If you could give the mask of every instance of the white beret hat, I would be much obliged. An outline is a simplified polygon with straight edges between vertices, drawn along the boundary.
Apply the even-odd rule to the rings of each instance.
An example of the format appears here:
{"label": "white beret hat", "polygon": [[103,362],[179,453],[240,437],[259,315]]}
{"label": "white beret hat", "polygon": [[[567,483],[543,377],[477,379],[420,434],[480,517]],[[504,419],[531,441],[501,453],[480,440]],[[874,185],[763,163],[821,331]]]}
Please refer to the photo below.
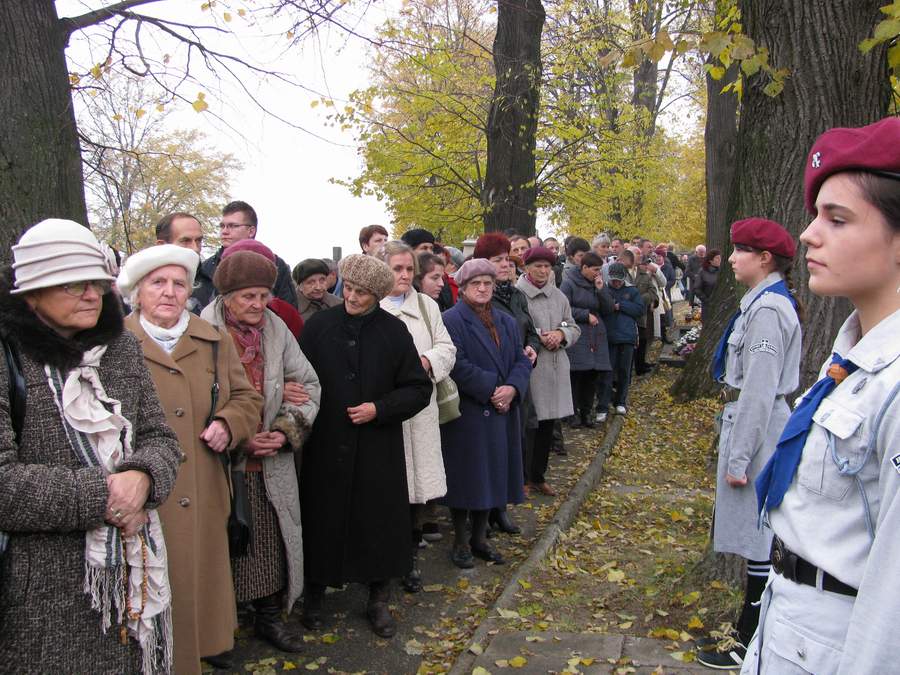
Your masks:
{"label": "white beret hat", "polygon": [[129,256],[123,265],[117,280],[117,287],[124,297],[128,296],[144,277],[151,272],[163,266],[176,265],[183,267],[187,272],[189,288],[193,285],[200,259],[197,253],[190,249],[170,244],[162,244],[149,247]]}

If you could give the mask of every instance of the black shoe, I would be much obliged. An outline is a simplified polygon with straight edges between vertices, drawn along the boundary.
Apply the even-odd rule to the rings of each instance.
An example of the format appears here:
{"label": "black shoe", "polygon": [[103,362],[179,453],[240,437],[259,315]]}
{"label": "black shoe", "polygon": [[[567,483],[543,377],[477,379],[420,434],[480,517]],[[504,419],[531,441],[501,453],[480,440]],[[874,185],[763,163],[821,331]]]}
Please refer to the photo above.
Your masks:
{"label": "black shoe", "polygon": [[223,670],[233,670],[233,650],[228,650],[230,651],[223,652],[217,655],[201,657],[203,658],[201,659],[216,669]]}
{"label": "black shoe", "polygon": [[323,612],[322,608],[325,588],[316,584],[307,583],[304,592],[301,618],[301,622],[308,630],[317,631],[323,629]]}
{"label": "black shoe", "polygon": [[489,524],[492,528],[508,534],[516,535],[521,533],[521,528],[514,524],[511,520],[506,509],[491,509],[489,516]]}
{"label": "black shoe", "polygon": [[443,540],[443,536],[439,529],[438,524],[433,522],[425,522],[422,527],[422,539],[428,542],[435,542]]}
{"label": "black shoe", "polygon": [[409,593],[417,593],[423,591],[423,586],[421,577],[421,573],[418,567],[418,547],[413,547],[412,552],[412,568],[409,573],[402,577],[401,584],[404,590]]}
{"label": "black shoe", "polygon": [[740,670],[743,662],[746,656],[746,647],[738,642],[733,642],[732,646],[723,651],[715,642],[705,647],[698,647],[696,653],[698,662],[709,668],[723,670]]}
{"label": "black shoe", "polygon": [[576,429],[580,428],[583,424],[582,420],[576,416],[572,416],[568,422],[568,426],[572,429]]}
{"label": "black shoe", "polygon": [[304,643],[302,636],[286,623],[282,617],[281,609],[280,594],[274,594],[254,601],[255,617],[255,632],[256,636],[267,641],[278,650],[289,653],[297,653],[303,651]]}
{"label": "black shoe", "polygon": [[454,565],[461,569],[470,569],[474,567],[474,561],[472,552],[467,547],[461,546],[454,546],[450,553],[450,558]]}
{"label": "black shoe", "polygon": [[390,611],[388,604],[390,599],[390,581],[374,582],[369,584],[369,596],[366,614],[373,632],[378,636],[385,639],[393,637],[397,628],[396,622]]}
{"label": "black shoe", "polygon": [[470,543],[472,555],[482,560],[496,564],[505,564],[505,559],[496,551],[487,544],[482,548]]}
{"label": "black shoe", "polygon": [[590,413],[586,413],[581,416],[581,423],[584,428],[592,429],[596,427],[595,423],[591,417]]}

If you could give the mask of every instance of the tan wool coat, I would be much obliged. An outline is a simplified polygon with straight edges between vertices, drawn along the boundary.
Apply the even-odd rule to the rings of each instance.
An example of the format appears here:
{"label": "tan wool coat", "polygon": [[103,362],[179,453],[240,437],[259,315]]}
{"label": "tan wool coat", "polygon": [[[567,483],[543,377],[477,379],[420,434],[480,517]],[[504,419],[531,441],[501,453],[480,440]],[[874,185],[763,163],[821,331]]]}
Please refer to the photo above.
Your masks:
{"label": "tan wool coat", "polygon": [[140,341],[146,365],[156,386],[167,421],[178,437],[185,459],[179,467],[176,482],[169,499],[159,510],[168,549],[170,583],[172,588],[175,665],[175,673],[200,673],[200,658],[232,649],[237,621],[226,528],[230,507],[229,488],[220,459],[199,439],[210,411],[213,377],[212,344],[218,343],[218,380],[220,389],[215,417],[226,422],[231,433],[231,450],[245,442],[256,431],[263,399],[249,384],[231,338],[198,317],[191,315],[188,328],[170,355],[143,331],[137,312],[125,319],[125,325]]}

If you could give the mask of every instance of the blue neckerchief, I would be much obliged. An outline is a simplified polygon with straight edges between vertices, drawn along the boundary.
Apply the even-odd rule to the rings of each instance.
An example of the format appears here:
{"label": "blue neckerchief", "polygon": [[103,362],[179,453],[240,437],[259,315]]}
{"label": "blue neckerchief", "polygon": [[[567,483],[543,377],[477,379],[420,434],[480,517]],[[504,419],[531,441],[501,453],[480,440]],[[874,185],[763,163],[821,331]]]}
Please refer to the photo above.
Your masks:
{"label": "blue neckerchief", "polygon": [[[755,482],[759,510],[775,508],[780,504],[800,463],[801,455],[812,423],[812,419],[822,400],[828,396],[838,383],[828,374],[813,385],[794,410],[788,420],[779,440],[774,453]],[[851,374],[859,367],[847,359],[842,359],[839,354],[833,353],[832,365],[839,365]]]}
{"label": "blue neckerchief", "polygon": [[[711,373],[713,378],[716,382],[720,382],[725,373],[727,357],[727,343],[736,322],[738,318],[742,313],[739,308],[731,318],[726,328],[717,345],[711,366]],[[775,293],[783,296],[789,299],[796,311],[797,305],[796,300],[791,293],[783,279],[767,287],[758,294],[750,303],[747,307],[748,311],[757,300],[767,293]]]}

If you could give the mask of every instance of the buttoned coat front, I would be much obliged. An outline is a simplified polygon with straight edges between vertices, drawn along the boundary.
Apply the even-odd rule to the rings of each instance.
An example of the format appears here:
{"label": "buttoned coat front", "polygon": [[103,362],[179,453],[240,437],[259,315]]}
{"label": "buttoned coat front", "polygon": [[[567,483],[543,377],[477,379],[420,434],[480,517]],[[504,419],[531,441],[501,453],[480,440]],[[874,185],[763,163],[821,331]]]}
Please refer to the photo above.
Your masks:
{"label": "buttoned coat front", "polygon": [[[447,490],[446,479],[441,448],[438,407],[435,393],[433,389],[428,406],[413,417],[403,422],[403,432],[407,479],[410,503],[423,504],[428,500],[443,496]],[[456,349],[445,327],[437,303],[427,296],[413,290],[407,294],[402,305],[396,306],[387,297],[379,303],[384,310],[403,321],[410,333],[419,355],[426,357],[431,365],[431,380],[436,383],[448,376],[455,362]]]}
{"label": "buttoned coat front", "polygon": [[[288,442],[281,452],[262,460],[262,470],[267,498],[275,510],[284,543],[288,566],[288,587],[283,595],[285,611],[290,611],[303,589],[303,541],[295,454],[301,453],[318,413],[322,392],[318,376],[284,322],[270,310],[265,309],[263,337],[264,370],[262,430],[283,431]],[[283,402],[284,382],[301,383],[311,399],[300,406],[294,406]],[[217,327],[225,327],[224,308],[221,296],[203,310],[202,317]]]}
{"label": "buttoned coat front", "polygon": [[536,363],[530,377],[530,390],[538,420],[560,419],[574,413],[570,380],[570,363],[566,351],[579,339],[581,332],[573,317],[569,301],[559,289],[549,283],[540,288],[535,287],[524,274],[515,285],[527,296],[529,312],[539,333],[560,330],[566,339],[558,350],[552,351],[541,345]]}
{"label": "buttoned coat front", "polygon": [[217,345],[219,396],[214,418],[225,421],[231,434],[229,449],[234,449],[252,437],[259,423],[262,398],[249,384],[231,338],[192,314],[187,329],[170,355],[148,336],[136,312],[125,319],[125,325],[140,341],[146,364],[157,389],[167,422],[177,435],[184,456],[171,497],[159,510],[167,545],[170,584],[172,588],[175,667],[177,673],[200,673],[200,657],[218,654],[233,648],[237,619],[226,529],[230,509],[229,486],[220,458],[200,440],[211,406],[211,394],[215,370],[213,363],[213,345]]}

